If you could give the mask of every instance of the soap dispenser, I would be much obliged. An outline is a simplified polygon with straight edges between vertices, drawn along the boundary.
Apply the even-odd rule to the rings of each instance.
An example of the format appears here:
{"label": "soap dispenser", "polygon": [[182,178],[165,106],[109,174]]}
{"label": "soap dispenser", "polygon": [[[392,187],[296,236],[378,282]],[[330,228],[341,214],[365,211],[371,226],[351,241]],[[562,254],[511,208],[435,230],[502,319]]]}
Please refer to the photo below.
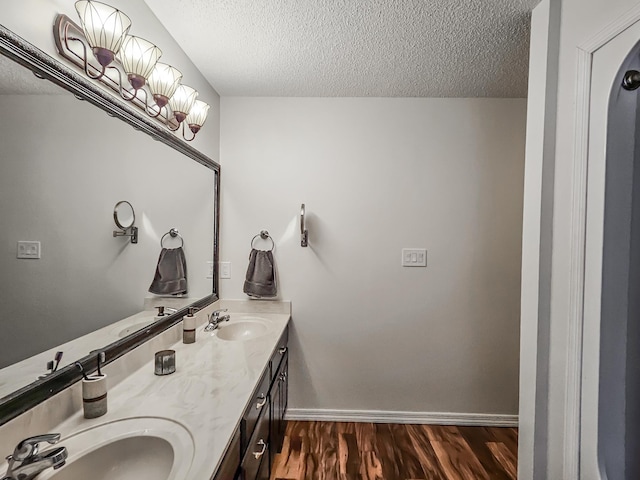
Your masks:
{"label": "soap dispenser", "polygon": [[189,307],[187,315],[183,317],[183,344],[190,344],[195,343],[196,339],[196,319],[195,312],[199,310],[197,307]]}
{"label": "soap dispenser", "polygon": [[154,319],[156,321],[163,319],[167,316],[168,316],[168,313],[165,313],[165,307],[163,306],[159,306],[155,307],[158,311]]}

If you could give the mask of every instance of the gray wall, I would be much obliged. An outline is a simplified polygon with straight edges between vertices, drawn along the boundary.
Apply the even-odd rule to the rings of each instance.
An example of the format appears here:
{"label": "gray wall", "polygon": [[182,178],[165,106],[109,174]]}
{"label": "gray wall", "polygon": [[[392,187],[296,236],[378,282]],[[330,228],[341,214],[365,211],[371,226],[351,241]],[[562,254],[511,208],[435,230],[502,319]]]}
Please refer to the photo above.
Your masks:
{"label": "gray wall", "polygon": [[[264,228],[275,238],[282,299],[293,300],[293,322],[290,409],[438,412],[518,414],[518,352],[525,115],[524,99],[430,99],[226,98],[222,100],[221,155],[223,166],[221,261],[232,261],[232,280],[221,280],[222,298],[240,298],[251,238]],[[402,247],[427,247],[428,268],[401,268],[400,263]],[[309,214],[310,248],[301,248],[297,214],[303,201]]]}

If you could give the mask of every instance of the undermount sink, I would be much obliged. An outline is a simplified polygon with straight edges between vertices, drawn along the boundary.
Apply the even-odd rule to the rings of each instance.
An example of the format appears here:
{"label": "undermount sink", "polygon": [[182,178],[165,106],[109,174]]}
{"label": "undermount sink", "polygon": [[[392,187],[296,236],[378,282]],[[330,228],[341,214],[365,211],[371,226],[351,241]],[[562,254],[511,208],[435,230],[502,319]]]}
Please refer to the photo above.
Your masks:
{"label": "undermount sink", "polygon": [[230,322],[221,324],[217,330],[217,337],[223,340],[232,341],[242,341],[257,338],[267,333],[269,321],[260,317],[252,317],[248,316],[236,317],[232,316]]}
{"label": "undermount sink", "polygon": [[69,455],[65,466],[57,470],[48,470],[39,476],[38,480],[148,480],[186,480],[194,455],[194,441],[188,430],[178,423],[167,419],[152,417],[138,417],[103,424],[62,438],[59,445],[66,447]]}

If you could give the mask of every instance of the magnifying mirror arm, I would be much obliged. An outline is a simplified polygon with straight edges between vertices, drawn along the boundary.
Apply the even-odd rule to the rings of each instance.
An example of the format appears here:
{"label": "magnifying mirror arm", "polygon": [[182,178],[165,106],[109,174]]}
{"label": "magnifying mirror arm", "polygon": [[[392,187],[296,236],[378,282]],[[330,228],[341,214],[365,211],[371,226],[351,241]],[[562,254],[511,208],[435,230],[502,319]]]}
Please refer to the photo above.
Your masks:
{"label": "magnifying mirror arm", "polygon": [[305,204],[301,204],[300,221],[301,243],[301,247],[308,247],[308,231],[306,227],[306,211]]}
{"label": "magnifying mirror arm", "polygon": [[132,237],[131,238],[131,243],[136,244],[138,243],[138,227],[134,226],[132,226],[120,231],[114,230],[113,233],[113,237],[126,236]]}

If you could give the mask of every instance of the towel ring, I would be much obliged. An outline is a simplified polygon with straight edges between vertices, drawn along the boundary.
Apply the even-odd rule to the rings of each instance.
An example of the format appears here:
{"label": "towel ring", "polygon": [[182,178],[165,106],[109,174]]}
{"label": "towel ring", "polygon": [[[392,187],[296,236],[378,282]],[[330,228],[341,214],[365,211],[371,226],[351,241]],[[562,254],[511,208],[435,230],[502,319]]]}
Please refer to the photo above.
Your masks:
{"label": "towel ring", "polygon": [[262,230],[261,232],[253,237],[251,241],[251,247],[253,250],[254,246],[254,241],[259,237],[263,239],[264,240],[268,239],[271,240],[272,245],[271,249],[265,251],[273,251],[275,247],[275,243],[273,239],[266,230]]}
{"label": "towel ring", "polygon": [[163,244],[164,240],[167,236],[168,235],[173,238],[178,237],[180,238],[181,242],[181,244],[179,248],[182,248],[184,245],[184,240],[182,236],[180,235],[178,230],[174,228],[171,228],[170,231],[164,234],[161,239],[161,248],[165,248]]}

